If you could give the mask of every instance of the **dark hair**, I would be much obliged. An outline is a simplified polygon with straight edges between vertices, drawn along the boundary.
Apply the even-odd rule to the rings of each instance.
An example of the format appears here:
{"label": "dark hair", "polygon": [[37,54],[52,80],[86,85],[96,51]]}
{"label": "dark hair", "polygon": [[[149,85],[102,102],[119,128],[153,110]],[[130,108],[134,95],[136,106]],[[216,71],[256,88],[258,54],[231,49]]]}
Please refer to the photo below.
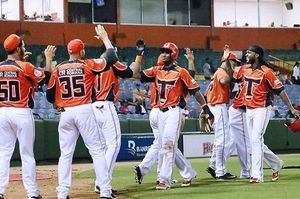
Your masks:
{"label": "dark hair", "polygon": [[263,60],[264,56],[264,50],[261,46],[257,45],[252,45],[248,47],[248,50],[252,51],[258,54],[259,55],[258,60],[261,62],[263,62],[264,58]]}
{"label": "dark hair", "polygon": [[20,42],[16,48],[10,51],[7,51],[8,55],[14,54],[17,48],[22,46],[23,43],[21,39]]}

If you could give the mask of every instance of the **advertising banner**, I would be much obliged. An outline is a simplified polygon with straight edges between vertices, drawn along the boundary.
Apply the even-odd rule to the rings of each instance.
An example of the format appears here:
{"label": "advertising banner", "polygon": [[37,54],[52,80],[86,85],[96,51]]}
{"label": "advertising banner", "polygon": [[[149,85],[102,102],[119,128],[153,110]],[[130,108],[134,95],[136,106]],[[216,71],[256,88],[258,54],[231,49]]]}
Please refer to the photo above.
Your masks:
{"label": "advertising banner", "polygon": [[139,160],[143,159],[148,150],[152,144],[154,137],[152,133],[148,134],[132,134],[134,135],[126,134],[122,134],[120,151],[117,158],[118,161],[123,160]]}

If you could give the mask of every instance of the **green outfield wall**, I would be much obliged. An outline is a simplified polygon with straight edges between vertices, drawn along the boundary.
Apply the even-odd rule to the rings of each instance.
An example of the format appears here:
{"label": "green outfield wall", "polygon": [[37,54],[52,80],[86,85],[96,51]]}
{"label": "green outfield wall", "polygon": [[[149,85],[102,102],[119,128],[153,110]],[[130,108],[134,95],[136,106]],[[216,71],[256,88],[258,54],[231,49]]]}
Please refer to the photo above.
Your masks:
{"label": "green outfield wall", "polygon": [[[58,160],[60,153],[58,139],[58,121],[50,120],[36,120],[35,122],[36,136],[34,149],[35,155],[37,162],[41,161],[52,160]],[[300,133],[295,133],[289,132],[287,128],[284,125],[285,120],[271,120],[268,126],[265,136],[265,143],[270,149],[278,152],[285,151],[293,151],[300,150]],[[151,128],[148,120],[127,120],[125,121],[121,121],[121,128],[122,134],[132,134],[147,133],[151,134]],[[78,138],[76,149],[74,154],[74,158],[79,159],[85,159],[90,157],[86,148],[81,138]],[[187,119],[185,125],[183,132],[199,132],[199,125],[197,119]],[[19,149],[18,144],[17,143],[13,156],[12,160],[20,160]],[[178,146],[182,149],[182,141],[181,137],[180,137]]]}

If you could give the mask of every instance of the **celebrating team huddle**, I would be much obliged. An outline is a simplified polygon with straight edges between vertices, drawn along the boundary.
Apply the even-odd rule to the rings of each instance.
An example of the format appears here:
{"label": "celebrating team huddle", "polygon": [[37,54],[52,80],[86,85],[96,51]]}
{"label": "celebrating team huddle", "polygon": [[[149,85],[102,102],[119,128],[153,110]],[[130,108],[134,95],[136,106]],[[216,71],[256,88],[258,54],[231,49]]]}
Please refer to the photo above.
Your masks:
{"label": "celebrating team huddle", "polygon": [[[95,192],[99,194],[99,198],[117,198],[117,193],[111,186],[113,172],[121,143],[121,133],[120,124],[114,104],[118,101],[119,85],[119,78],[131,78],[138,79],[142,82],[151,82],[151,110],[149,118],[155,139],[142,162],[134,168],[136,181],[141,184],[144,176],[149,172],[154,164],[158,162],[156,190],[169,190],[172,185],[172,171],[174,162],[178,168],[183,179],[181,186],[186,187],[191,185],[193,179],[197,178],[197,173],[178,148],[177,145],[180,132],[183,128],[185,119],[183,112],[186,107],[188,98],[193,95],[202,108],[201,117],[208,118],[208,124],[214,131],[214,145],[210,162],[207,170],[216,180],[232,180],[238,177],[226,171],[226,163],[236,147],[241,167],[240,178],[249,179],[250,183],[263,183],[263,161],[272,169],[272,181],[278,180],[283,163],[264,143],[263,137],[270,118],[270,111],[273,104],[272,94],[278,95],[287,106],[295,117],[300,117],[300,113],[292,105],[281,82],[277,78],[273,71],[263,59],[264,51],[260,46],[253,45],[248,48],[246,54],[246,62],[242,67],[235,54],[229,51],[229,46],[225,45],[220,67],[215,73],[205,93],[201,94],[199,85],[195,79],[194,58],[193,52],[187,48],[186,55],[189,65],[188,70],[178,65],[177,61],[179,50],[175,43],[168,42],[163,45],[155,66],[141,70],[145,44],[140,40],[135,61],[129,67],[118,61],[117,53],[109,38],[103,26],[99,25],[95,29],[97,39],[104,43],[106,50],[98,59],[84,59],[85,53],[85,43],[79,39],[71,40],[67,46],[69,58],[52,69],[51,62],[55,55],[56,47],[49,45],[45,50],[46,66],[43,72],[24,60],[30,55],[26,51],[24,41],[17,35],[11,34],[4,42],[4,47],[8,55],[7,60],[0,62],[0,199],[4,199],[4,193],[8,185],[10,162],[17,138],[20,144],[20,153],[22,161],[22,169],[23,181],[27,194],[27,198],[42,198],[39,188],[36,182],[36,171],[33,150],[35,132],[32,111],[34,104],[33,96],[37,85],[48,85],[47,92],[47,100],[55,106],[61,113],[58,129],[59,135],[59,144],[61,153],[58,164],[58,185],[56,189],[58,199],[69,199],[72,176],[72,161],[77,139],[80,134],[92,158],[96,176],[95,185]],[[237,84],[239,88],[229,109],[230,95],[233,84]]]}

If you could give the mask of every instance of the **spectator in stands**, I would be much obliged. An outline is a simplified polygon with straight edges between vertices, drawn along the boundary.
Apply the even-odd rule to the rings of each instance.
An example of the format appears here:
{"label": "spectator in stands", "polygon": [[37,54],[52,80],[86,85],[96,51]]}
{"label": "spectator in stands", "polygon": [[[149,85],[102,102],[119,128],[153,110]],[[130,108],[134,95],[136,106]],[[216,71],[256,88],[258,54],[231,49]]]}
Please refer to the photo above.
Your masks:
{"label": "spectator in stands", "polygon": [[273,107],[272,105],[271,114],[270,118],[282,118],[282,117],[277,106],[275,104]]}
{"label": "spectator in stands", "polygon": [[205,80],[211,80],[212,73],[211,75],[211,73],[212,69],[210,63],[209,65],[209,60],[208,56],[205,60],[205,62],[203,66],[203,71]]}
{"label": "spectator in stands", "polygon": [[282,118],[281,114],[280,114],[279,110],[275,110],[274,113],[276,114],[272,117],[275,118]]}
{"label": "spectator in stands", "polygon": [[292,80],[294,84],[300,84],[300,67],[299,69],[300,65],[299,67],[299,62],[297,61],[294,66],[293,71]]}
{"label": "spectator in stands", "polygon": [[120,102],[121,106],[120,105],[119,109],[118,113],[123,114],[130,114],[128,113],[132,114],[131,113],[128,106],[128,102],[126,101],[122,101]]}

